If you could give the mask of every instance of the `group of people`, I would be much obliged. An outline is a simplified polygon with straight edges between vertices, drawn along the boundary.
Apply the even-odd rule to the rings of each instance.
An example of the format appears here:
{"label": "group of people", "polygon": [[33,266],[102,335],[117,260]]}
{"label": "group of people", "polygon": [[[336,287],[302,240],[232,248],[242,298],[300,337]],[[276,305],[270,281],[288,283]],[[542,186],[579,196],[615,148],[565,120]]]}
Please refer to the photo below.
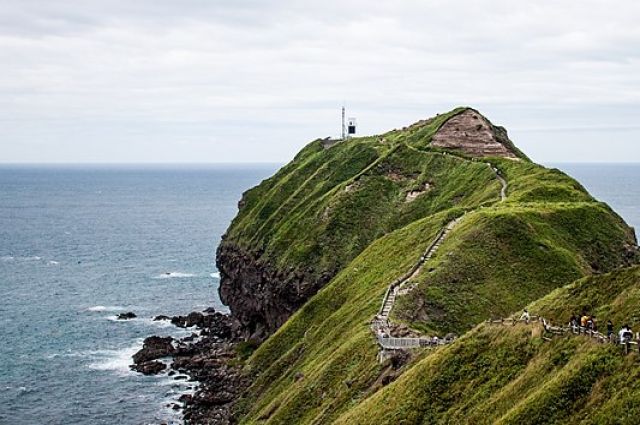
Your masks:
{"label": "group of people", "polygon": [[[572,329],[576,329],[580,330],[580,328],[591,331],[596,332],[598,331],[598,324],[597,319],[595,315],[589,315],[585,313],[579,316],[575,315],[575,314],[571,316],[569,323]],[[607,326],[609,329],[609,325],[613,326],[609,319]]]}
{"label": "group of people", "polygon": [[[598,332],[598,324],[596,316],[585,313],[579,316],[572,315],[569,322],[571,328],[579,332],[583,331]],[[634,334],[629,325],[627,324],[621,327],[618,333],[617,341],[622,344],[625,344],[632,341],[634,337]],[[615,342],[616,338],[615,329],[612,320],[607,320],[606,327],[606,335],[610,342]],[[640,333],[637,334],[637,339],[640,340]]]}
{"label": "group of people", "polygon": [[[583,333],[598,333],[598,321],[596,316],[585,313],[581,315],[573,314],[569,321],[569,326],[574,332]],[[630,326],[626,324],[622,326],[616,335],[615,329],[612,321],[607,319],[606,328],[606,333],[607,337],[610,342],[618,342],[621,344],[627,344],[631,342],[635,339],[640,344],[640,332],[636,333],[635,335]],[[531,316],[527,309],[524,310],[520,317],[520,321],[525,321],[529,323]]]}

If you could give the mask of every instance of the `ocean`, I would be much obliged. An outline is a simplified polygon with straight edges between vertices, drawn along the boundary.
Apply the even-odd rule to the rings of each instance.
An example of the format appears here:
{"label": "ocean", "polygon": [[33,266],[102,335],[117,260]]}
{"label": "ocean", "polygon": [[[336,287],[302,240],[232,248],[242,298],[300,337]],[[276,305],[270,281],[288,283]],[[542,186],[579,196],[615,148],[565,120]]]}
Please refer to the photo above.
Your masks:
{"label": "ocean", "polygon": [[[214,260],[216,246],[235,213],[242,192],[273,173],[278,165],[229,165],[221,166],[0,166],[0,390],[0,424],[122,424],[179,423],[179,415],[166,405],[194,384],[165,377],[146,377],[129,371],[130,357],[140,347],[143,339],[151,334],[178,335],[182,332],[164,322],[153,322],[152,316],[182,314],[211,307],[223,310],[217,295],[218,276]],[[640,226],[640,165],[551,164],[575,177],[597,198],[607,202],[632,225]],[[130,321],[114,321],[116,313],[132,311],[139,317]]]}
{"label": "ocean", "polygon": [[[140,348],[143,339],[153,334],[180,335],[169,323],[151,321],[156,314],[184,314],[209,307],[222,309],[217,293],[218,276],[214,261],[216,245],[237,211],[237,203],[243,191],[272,174],[279,167],[275,165],[237,166],[167,167],[0,167],[0,404],[0,424],[132,424],[177,422],[177,414],[166,405],[193,383],[164,378],[146,377],[130,371],[131,355]],[[133,311],[139,318],[129,321],[114,321],[116,313]]]}

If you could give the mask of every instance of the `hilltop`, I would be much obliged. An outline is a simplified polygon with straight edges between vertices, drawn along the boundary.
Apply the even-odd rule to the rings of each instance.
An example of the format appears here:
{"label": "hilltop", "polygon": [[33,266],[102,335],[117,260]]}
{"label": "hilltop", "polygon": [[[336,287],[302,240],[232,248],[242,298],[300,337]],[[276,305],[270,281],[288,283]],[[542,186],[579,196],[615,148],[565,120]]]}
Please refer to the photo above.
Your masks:
{"label": "hilltop", "polygon": [[[261,344],[241,365],[251,384],[233,408],[242,423],[330,423],[338,419],[347,423],[396,423],[399,417],[408,423],[448,421],[449,416],[429,416],[431,411],[465,410],[465,399],[492,400],[515,373],[536,359],[537,352],[528,349],[511,369],[489,362],[483,376],[496,384],[478,389],[470,378],[438,373],[446,362],[457,373],[473,368],[484,352],[517,350],[530,343],[531,330],[477,328],[478,324],[491,317],[506,316],[583,277],[615,271],[638,262],[634,231],[609,207],[591,197],[580,184],[563,173],[533,163],[509,140],[507,132],[470,107],[458,109],[382,135],[355,138],[331,145],[320,139],[313,141],[275,175],[243,194],[238,213],[218,248],[217,262],[221,275],[220,298],[230,306],[236,334],[247,341],[243,349]],[[390,318],[398,328],[410,334],[462,336],[454,344],[434,351],[393,352],[381,364],[377,340],[370,326],[391,283],[415,268],[409,290],[397,294]],[[456,219],[456,224],[417,270],[415,266],[443,228]],[[435,390],[450,397],[444,401],[430,396]]]}

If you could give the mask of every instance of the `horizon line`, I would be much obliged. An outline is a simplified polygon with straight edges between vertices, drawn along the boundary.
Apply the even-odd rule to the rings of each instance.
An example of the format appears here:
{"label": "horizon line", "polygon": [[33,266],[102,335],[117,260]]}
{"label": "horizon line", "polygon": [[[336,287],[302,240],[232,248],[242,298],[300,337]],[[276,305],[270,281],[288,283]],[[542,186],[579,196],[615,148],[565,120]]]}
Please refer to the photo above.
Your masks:
{"label": "horizon line", "polygon": [[[203,162],[4,162],[0,161],[0,167],[5,166],[192,166],[247,165],[283,165],[289,163],[285,161],[245,161]],[[550,160],[546,161],[531,161],[540,165],[549,164],[627,164],[631,165],[640,164],[640,161],[575,161]]]}

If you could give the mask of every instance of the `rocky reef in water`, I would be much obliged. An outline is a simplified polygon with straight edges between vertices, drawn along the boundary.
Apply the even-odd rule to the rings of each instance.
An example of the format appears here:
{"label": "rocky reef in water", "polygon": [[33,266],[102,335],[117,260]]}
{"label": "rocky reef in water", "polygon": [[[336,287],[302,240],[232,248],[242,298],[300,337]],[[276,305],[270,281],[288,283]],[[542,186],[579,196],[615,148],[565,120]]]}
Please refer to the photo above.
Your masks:
{"label": "rocky reef in water", "polygon": [[182,409],[185,424],[232,424],[232,409],[234,402],[248,385],[248,380],[237,361],[238,353],[238,344],[244,344],[232,335],[232,320],[229,315],[210,311],[205,313],[193,312],[185,316],[158,316],[155,320],[169,320],[177,327],[193,329],[192,335],[179,339],[168,337],[150,336],[144,340],[143,347],[133,357],[132,369],[146,375],[165,373],[177,380],[187,379],[193,382],[194,392],[181,395],[172,405],[174,409]]}

